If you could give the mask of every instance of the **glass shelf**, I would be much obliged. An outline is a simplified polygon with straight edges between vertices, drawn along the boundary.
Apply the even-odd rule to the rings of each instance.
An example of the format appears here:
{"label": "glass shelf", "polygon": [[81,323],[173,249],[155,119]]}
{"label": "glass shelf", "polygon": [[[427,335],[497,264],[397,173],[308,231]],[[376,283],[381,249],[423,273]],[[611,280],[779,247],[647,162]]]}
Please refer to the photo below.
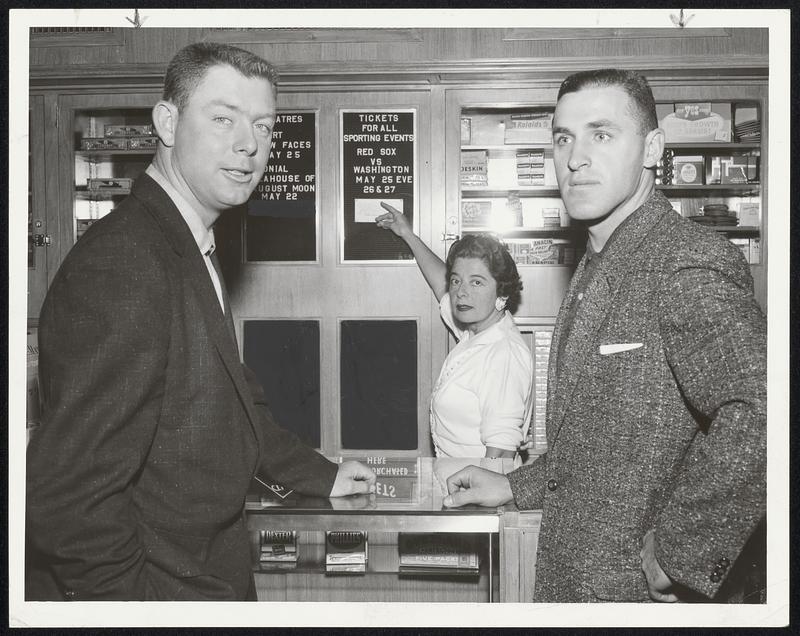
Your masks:
{"label": "glass shelf", "polygon": [[656,189],[669,193],[677,192],[694,193],[692,194],[707,192],[709,197],[727,197],[757,196],[760,192],[760,184],[710,184],[706,185],[678,184],[673,184],[669,185],[657,185]]}
{"label": "glass shelf", "polygon": [[674,142],[665,144],[665,148],[674,150],[685,149],[708,149],[731,150],[760,150],[761,146],[760,142]]}
{"label": "glass shelf", "polygon": [[520,150],[525,150],[529,149],[533,150],[538,149],[552,150],[554,144],[550,143],[508,143],[510,144],[470,145],[464,145],[460,146],[462,151],[475,150],[504,151],[509,151],[514,152]]}
{"label": "glass shelf", "polygon": [[146,158],[150,157],[155,153],[155,149],[146,149],[124,150],[75,150],[75,156],[90,161],[107,161],[113,158],[122,158],[127,157]]}
{"label": "glass shelf", "polygon": [[476,187],[467,188],[463,188],[461,192],[463,198],[481,197],[482,198],[506,198],[510,192],[515,192],[521,197],[561,197],[558,188],[554,186],[530,186],[521,185],[502,189]]}
{"label": "glass shelf", "polygon": [[584,228],[577,226],[568,226],[570,227],[550,228],[537,227],[535,228],[517,227],[498,230],[494,228],[482,227],[462,227],[462,232],[466,234],[473,233],[492,233],[501,235],[504,239],[517,238],[526,238],[555,237],[562,236],[566,238],[574,238],[577,233],[579,235],[586,232]]}
{"label": "glass shelf", "polygon": [[118,197],[123,197],[129,195],[131,191],[127,188],[123,189],[110,191],[108,190],[93,190],[76,188],[74,192],[76,199],[85,200],[109,200]]}
{"label": "glass shelf", "polygon": [[718,232],[731,235],[752,236],[758,236],[760,233],[760,228],[751,226],[732,226],[710,225],[705,225],[703,226]]}

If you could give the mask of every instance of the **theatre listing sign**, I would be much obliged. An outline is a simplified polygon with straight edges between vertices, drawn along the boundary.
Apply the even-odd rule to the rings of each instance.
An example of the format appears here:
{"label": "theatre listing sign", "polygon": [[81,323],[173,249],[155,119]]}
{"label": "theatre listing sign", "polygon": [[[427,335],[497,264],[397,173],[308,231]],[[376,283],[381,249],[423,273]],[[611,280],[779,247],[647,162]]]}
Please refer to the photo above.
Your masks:
{"label": "theatre listing sign", "polygon": [[317,149],[316,112],[278,112],[272,137],[272,145],[264,176],[254,190],[247,207],[246,245],[248,261],[313,261],[317,259]]}

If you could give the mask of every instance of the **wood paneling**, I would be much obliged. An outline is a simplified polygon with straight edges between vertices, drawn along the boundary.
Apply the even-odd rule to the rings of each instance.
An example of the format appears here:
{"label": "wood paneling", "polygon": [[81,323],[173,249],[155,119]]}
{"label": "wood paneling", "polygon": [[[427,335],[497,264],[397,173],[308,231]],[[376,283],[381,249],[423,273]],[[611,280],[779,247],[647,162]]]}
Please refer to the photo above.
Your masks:
{"label": "wood paneling", "polygon": [[501,602],[532,602],[536,571],[536,556],[541,525],[541,511],[518,511],[507,509],[503,515],[503,528],[500,538],[500,557],[501,561],[500,598]]}
{"label": "wood paneling", "polygon": [[[709,68],[766,63],[768,52],[768,33],[766,29],[729,29],[729,37],[697,37],[692,30],[675,30],[679,37],[661,37],[665,29],[640,29],[641,37],[633,37],[630,29],[624,38],[613,37],[613,29],[585,29],[585,39],[576,39],[574,30],[551,29],[551,38],[530,40],[508,39],[509,29],[465,29],[461,28],[383,29],[384,38],[375,41],[375,30],[365,30],[363,41],[353,41],[353,29],[339,29],[342,41],[331,40],[254,42],[243,31],[241,38],[226,36],[228,40],[269,59],[282,71],[289,69],[298,74],[326,72],[358,74],[373,72],[374,66],[397,65],[397,70],[429,66],[434,73],[437,66],[455,62],[471,62],[493,60],[513,60],[541,62],[579,60],[588,61],[615,60],[635,64],[644,69],[686,68],[685,61],[690,58],[703,59]],[[175,28],[145,28],[141,29],[124,29],[122,46],[83,46],[79,39],[65,47],[32,47],[30,57],[31,74],[79,73],[82,66],[95,74],[103,74],[105,67],[123,64],[128,66],[157,65],[163,70],[174,53],[186,44],[212,37],[216,39],[221,32],[208,29]],[[274,30],[276,40],[295,30]],[[665,11],[665,28],[670,27],[669,12]]]}
{"label": "wood paneling", "polygon": [[402,577],[395,573],[372,573],[368,575],[341,575],[327,576],[321,572],[256,573],[256,582],[258,601],[309,602],[385,602],[389,600],[393,602],[464,602],[469,603],[486,602],[488,598],[488,577],[483,573],[479,579],[450,577],[446,578]]}
{"label": "wood paneling", "polygon": [[[636,28],[576,28],[572,29],[552,28],[512,28],[507,30],[502,40],[506,41],[523,40],[531,41],[550,40],[579,40],[604,39],[617,40],[642,38],[642,29]],[[647,38],[669,38],[673,39],[706,38],[719,37],[728,38],[732,37],[731,29],[717,28],[692,29],[686,32],[672,27],[670,28],[647,28]]]}
{"label": "wood paneling", "polygon": [[418,29],[328,28],[221,28],[217,29],[205,29],[204,40],[237,44],[268,44],[289,42],[294,43],[361,43],[366,42],[393,43],[406,41],[413,42],[423,42],[422,29]]}

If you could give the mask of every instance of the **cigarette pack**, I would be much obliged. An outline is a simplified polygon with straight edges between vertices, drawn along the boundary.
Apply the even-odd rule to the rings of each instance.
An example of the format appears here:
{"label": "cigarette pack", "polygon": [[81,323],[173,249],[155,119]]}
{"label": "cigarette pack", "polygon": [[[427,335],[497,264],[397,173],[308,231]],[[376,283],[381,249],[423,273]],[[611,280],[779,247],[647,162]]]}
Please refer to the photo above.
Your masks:
{"label": "cigarette pack", "polygon": [[703,184],[704,174],[704,158],[701,156],[673,156],[673,184],[699,185]]}
{"label": "cigarette pack", "polygon": [[80,140],[81,150],[125,150],[127,147],[127,140],[124,138],[86,137]]}
{"label": "cigarette pack", "polygon": [[758,156],[740,155],[738,156],[713,156],[708,158],[706,181],[709,184],[739,184],[754,183],[758,181]]}
{"label": "cigarette pack", "polygon": [[531,150],[529,151],[521,151],[516,153],[516,163],[518,168],[529,167],[544,167],[544,150]]}
{"label": "cigarette pack", "polygon": [[517,181],[518,185],[531,186],[545,186],[545,177],[543,173],[539,172],[540,173],[523,174],[519,174]]}
{"label": "cigarette pack", "polygon": [[482,186],[486,186],[488,182],[488,156],[486,151],[480,150],[475,151],[462,151],[461,156],[460,181],[463,185]]}
{"label": "cigarette pack", "polygon": [[552,142],[552,112],[531,112],[533,113],[511,115],[505,119],[504,143],[509,144],[525,143],[548,144]]}
{"label": "cigarette pack", "polygon": [[760,204],[757,202],[742,202],[739,206],[739,226],[756,227],[760,225]]}
{"label": "cigarette pack", "polygon": [[155,135],[154,134],[153,124],[133,125],[117,125],[107,124],[104,128],[104,133],[105,137],[118,137],[151,136]]}
{"label": "cigarette pack", "polygon": [[492,204],[490,200],[464,200],[462,204],[461,212],[462,220],[461,224],[463,228],[487,227],[491,225]]}
{"label": "cigarette pack", "polygon": [[145,149],[153,149],[157,148],[158,136],[142,136],[140,137],[133,137],[127,138],[127,147],[132,150]]}
{"label": "cigarette pack", "polygon": [[130,178],[89,178],[87,182],[87,186],[90,191],[128,191],[132,187],[134,179]]}

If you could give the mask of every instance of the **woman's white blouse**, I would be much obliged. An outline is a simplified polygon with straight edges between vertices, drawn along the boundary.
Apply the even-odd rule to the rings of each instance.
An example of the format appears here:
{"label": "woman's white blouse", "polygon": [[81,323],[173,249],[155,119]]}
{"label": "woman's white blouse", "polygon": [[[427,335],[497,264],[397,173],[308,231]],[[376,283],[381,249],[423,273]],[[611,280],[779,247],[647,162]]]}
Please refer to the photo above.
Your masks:
{"label": "woman's white blouse", "polygon": [[527,433],[533,401],[532,388],[532,361],[531,354],[509,312],[505,311],[501,320],[476,335],[459,328],[453,318],[449,294],[445,293],[440,302],[440,312],[443,320],[459,341],[448,355],[432,392],[430,412],[430,424],[437,457],[483,457],[487,446],[508,450],[516,450]]}

